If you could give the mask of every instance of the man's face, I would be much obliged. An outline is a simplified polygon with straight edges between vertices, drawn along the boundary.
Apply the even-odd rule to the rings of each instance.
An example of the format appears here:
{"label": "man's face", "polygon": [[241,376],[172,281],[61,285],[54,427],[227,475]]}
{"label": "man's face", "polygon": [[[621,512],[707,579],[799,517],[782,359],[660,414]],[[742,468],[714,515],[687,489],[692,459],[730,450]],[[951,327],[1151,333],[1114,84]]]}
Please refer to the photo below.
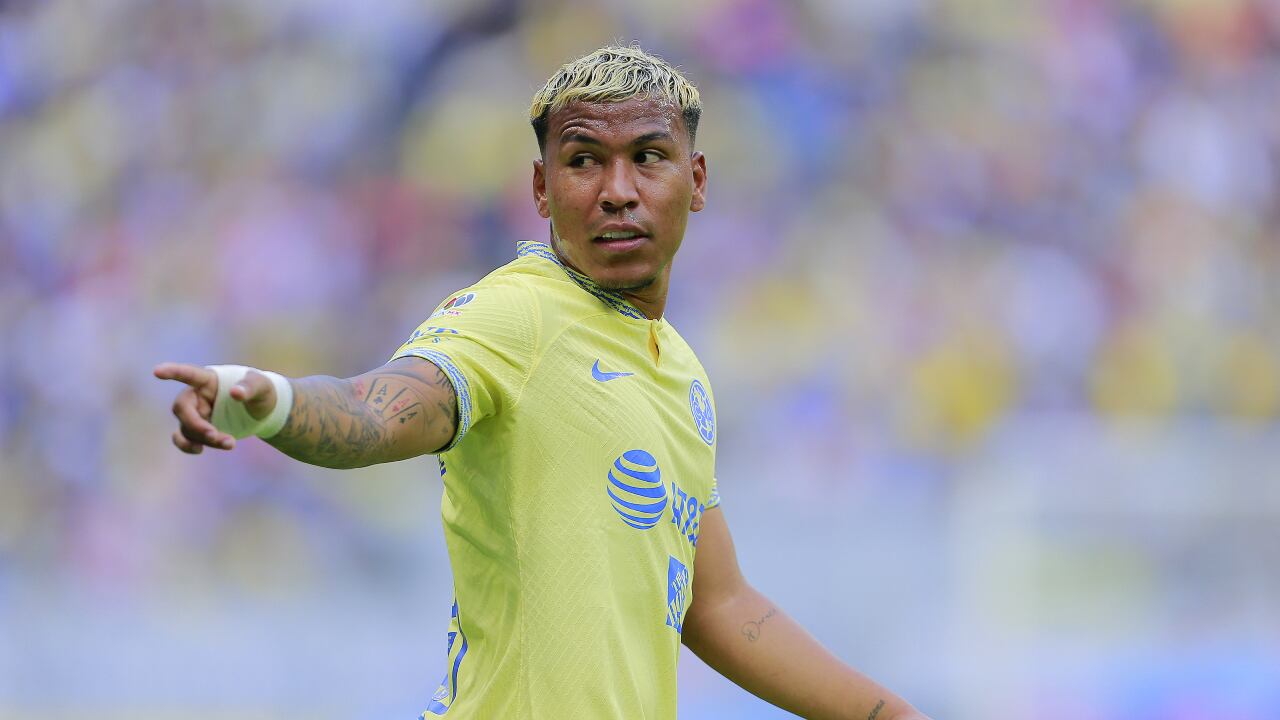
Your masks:
{"label": "man's face", "polygon": [[551,219],[553,244],[563,259],[606,289],[634,291],[659,290],[664,298],[672,258],[681,244],[689,212],[703,209],[707,167],[701,153],[692,153],[690,138],[680,111],[669,103],[646,97],[611,103],[573,102],[549,116],[545,156],[534,165],[534,196],[540,216]]}

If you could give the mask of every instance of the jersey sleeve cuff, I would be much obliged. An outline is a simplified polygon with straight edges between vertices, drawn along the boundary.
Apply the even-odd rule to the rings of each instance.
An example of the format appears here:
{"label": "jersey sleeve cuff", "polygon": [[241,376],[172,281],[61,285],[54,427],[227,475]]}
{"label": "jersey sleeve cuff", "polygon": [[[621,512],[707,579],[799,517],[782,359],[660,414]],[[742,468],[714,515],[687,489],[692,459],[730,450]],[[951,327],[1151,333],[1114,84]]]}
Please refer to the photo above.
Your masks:
{"label": "jersey sleeve cuff", "polygon": [[472,415],[472,400],[468,382],[465,375],[449,357],[442,352],[421,348],[408,348],[396,354],[393,360],[408,357],[416,357],[433,363],[445,373],[453,386],[457,398],[458,416],[458,427],[452,440],[448,445],[438,451],[437,454],[451,450],[461,441],[470,428]]}

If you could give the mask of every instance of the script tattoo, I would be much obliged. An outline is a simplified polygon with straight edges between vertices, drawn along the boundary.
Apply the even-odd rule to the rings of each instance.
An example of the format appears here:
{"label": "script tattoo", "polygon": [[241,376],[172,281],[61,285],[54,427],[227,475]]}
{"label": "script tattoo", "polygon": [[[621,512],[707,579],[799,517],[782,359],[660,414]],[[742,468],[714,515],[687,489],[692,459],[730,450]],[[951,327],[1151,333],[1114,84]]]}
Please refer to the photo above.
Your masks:
{"label": "script tattoo", "polygon": [[884,706],[885,702],[881,699],[873,709],[869,715],[867,720],[873,720],[877,717]]}
{"label": "script tattoo", "polygon": [[772,618],[776,613],[776,608],[771,608],[764,615],[757,620],[744,623],[741,629],[742,634],[746,637],[749,642],[754,642],[759,638],[762,627],[768,619]]}
{"label": "script tattoo", "polygon": [[[315,376],[293,381],[295,392],[294,405],[285,426],[268,442],[292,457],[313,464],[335,468],[350,468],[401,459],[437,449],[416,447],[412,440],[422,437],[450,437],[457,423],[456,399],[452,384],[438,367],[426,362],[411,371],[393,364],[352,380]],[[413,430],[397,433],[394,428],[412,423]]]}

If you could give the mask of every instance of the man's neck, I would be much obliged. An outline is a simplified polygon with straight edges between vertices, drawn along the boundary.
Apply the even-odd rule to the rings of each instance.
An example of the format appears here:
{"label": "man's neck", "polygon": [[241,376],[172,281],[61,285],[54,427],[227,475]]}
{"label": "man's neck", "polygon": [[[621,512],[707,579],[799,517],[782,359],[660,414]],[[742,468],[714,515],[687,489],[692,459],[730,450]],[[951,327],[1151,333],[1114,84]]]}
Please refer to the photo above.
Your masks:
{"label": "man's neck", "polygon": [[664,313],[668,292],[669,266],[654,282],[643,288],[632,291],[628,290],[619,291],[628,301],[652,320],[661,319]]}
{"label": "man's neck", "polygon": [[[669,289],[670,264],[661,271],[655,280],[644,287],[632,289],[610,290],[618,293],[651,320],[661,319],[664,313]],[[574,265],[560,249],[553,234],[549,245],[561,263],[596,283],[595,279]],[[601,289],[609,289],[601,285]]]}

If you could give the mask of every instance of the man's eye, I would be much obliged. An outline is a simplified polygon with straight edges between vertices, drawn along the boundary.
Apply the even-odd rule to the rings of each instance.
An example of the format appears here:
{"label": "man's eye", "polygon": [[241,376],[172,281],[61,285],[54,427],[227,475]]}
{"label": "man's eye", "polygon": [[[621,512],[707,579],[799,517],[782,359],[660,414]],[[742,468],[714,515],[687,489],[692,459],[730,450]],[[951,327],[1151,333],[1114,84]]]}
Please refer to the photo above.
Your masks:
{"label": "man's eye", "polygon": [[594,158],[588,155],[579,155],[572,158],[568,164],[572,167],[584,167],[596,164]]}
{"label": "man's eye", "polygon": [[637,161],[642,164],[646,164],[656,162],[662,159],[662,155],[656,151],[651,150],[647,150],[639,153],[636,158]]}

